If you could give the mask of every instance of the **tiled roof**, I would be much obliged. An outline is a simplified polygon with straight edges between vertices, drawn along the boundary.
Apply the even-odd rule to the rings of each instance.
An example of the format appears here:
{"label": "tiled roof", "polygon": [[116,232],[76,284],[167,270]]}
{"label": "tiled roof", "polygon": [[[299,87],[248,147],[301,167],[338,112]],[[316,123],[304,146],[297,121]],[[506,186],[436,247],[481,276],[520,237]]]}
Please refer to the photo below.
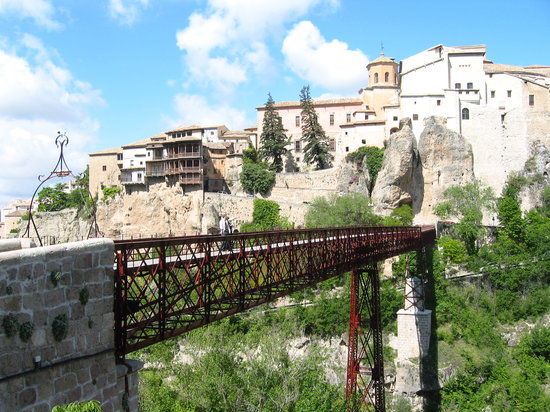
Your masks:
{"label": "tiled roof", "polygon": [[484,68],[485,73],[500,73],[509,72],[513,73],[534,74],[541,74],[545,76],[550,77],[550,66],[531,66],[523,67],[503,64],[485,63]]}
{"label": "tiled roof", "polygon": [[[363,105],[363,100],[356,98],[339,98],[337,99],[313,100],[313,106],[336,105],[350,104],[357,105]],[[281,102],[273,104],[275,108],[286,107],[300,107],[300,101],[287,101],[285,102]],[[256,108],[259,109],[265,109],[266,105]]]}
{"label": "tiled roof", "polygon": [[202,126],[198,125],[192,125],[190,126],[182,126],[172,130],[165,132],[166,134],[185,131],[201,130],[205,129],[209,129],[226,128],[225,125]]}
{"label": "tiled roof", "polygon": [[107,149],[89,154],[89,156],[105,155],[110,154],[115,154],[122,153],[122,147],[117,147],[115,148]]}

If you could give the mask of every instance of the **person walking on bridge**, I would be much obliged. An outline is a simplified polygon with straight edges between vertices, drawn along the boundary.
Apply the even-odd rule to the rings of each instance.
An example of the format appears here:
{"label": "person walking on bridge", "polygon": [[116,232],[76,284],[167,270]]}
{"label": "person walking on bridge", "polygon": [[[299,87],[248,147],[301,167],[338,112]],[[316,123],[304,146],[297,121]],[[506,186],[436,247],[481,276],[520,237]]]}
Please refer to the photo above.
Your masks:
{"label": "person walking on bridge", "polygon": [[[230,226],[227,214],[221,216],[219,223],[220,234],[223,236],[227,236],[230,232]],[[227,240],[223,240],[221,245],[221,249],[223,250],[227,250],[229,248],[229,244]]]}

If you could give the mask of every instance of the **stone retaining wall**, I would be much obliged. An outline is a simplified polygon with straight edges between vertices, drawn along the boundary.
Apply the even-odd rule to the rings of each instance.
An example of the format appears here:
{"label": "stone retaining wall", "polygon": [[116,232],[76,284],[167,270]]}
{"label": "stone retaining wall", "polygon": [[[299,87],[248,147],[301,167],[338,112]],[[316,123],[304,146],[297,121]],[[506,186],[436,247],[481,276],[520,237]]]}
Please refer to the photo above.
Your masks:
{"label": "stone retaining wall", "polygon": [[[15,250],[0,253],[0,364],[0,411],[49,411],[56,405],[85,400],[99,400],[104,411],[115,411],[124,410],[126,405],[137,411],[137,373],[140,364],[130,362],[126,365],[116,365],[114,354],[113,275],[113,241],[106,239],[94,239],[85,241],[44,247]],[[125,396],[126,387],[130,389]]]}

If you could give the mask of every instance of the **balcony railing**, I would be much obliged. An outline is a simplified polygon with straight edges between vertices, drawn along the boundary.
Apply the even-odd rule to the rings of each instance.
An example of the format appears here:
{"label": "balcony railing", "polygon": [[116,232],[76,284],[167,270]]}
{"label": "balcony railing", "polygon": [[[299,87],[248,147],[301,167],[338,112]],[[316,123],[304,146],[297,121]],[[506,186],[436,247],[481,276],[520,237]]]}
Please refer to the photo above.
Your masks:
{"label": "balcony railing", "polygon": [[194,177],[186,176],[181,176],[180,175],[179,182],[181,185],[200,184],[202,183],[202,177],[192,176]]}
{"label": "balcony railing", "polygon": [[200,151],[193,151],[191,152],[169,153],[165,156],[164,155],[164,159],[186,158],[195,157],[201,157],[202,155]]}
{"label": "balcony railing", "polygon": [[177,168],[166,168],[165,170],[165,174],[168,175],[178,174],[187,173],[202,173],[202,168],[198,167],[181,167]]}

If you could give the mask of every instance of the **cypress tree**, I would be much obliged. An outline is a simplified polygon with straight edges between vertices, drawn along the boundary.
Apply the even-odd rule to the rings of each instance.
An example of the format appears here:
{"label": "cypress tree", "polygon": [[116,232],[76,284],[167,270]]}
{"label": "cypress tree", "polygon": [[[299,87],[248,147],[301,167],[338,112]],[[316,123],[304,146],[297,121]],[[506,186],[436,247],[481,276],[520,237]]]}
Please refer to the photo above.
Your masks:
{"label": "cypress tree", "polygon": [[289,144],[289,139],[285,133],[281,118],[274,107],[274,101],[270,93],[268,93],[268,99],[266,103],[266,109],[263,120],[262,132],[260,138],[261,147],[260,152],[261,158],[269,164],[269,169],[275,172],[281,172],[283,169],[283,158],[289,150],[285,147]]}
{"label": "cypress tree", "polygon": [[310,93],[309,86],[304,86],[300,93],[300,105],[302,109],[301,113],[302,121],[302,139],[305,143],[304,148],[304,161],[308,164],[316,164],[316,170],[325,169],[331,167],[331,162],[333,157],[329,152],[328,138],[318,120],[317,114],[314,108]]}

